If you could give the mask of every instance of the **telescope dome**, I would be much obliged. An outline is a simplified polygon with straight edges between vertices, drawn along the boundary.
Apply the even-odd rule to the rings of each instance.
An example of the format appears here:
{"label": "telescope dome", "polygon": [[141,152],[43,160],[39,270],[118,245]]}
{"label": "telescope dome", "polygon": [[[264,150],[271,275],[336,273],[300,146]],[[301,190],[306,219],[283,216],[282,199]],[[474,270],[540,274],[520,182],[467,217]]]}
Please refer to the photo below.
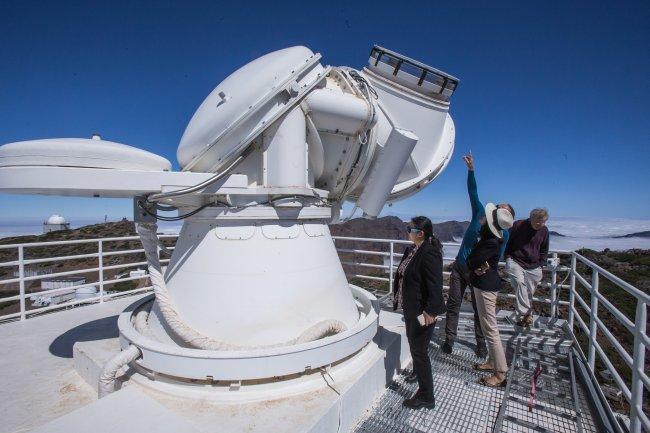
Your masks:
{"label": "telescope dome", "polygon": [[52,214],[48,219],[46,223],[47,224],[55,225],[58,224],[65,224],[67,223],[66,219],[62,216],[57,214]]}

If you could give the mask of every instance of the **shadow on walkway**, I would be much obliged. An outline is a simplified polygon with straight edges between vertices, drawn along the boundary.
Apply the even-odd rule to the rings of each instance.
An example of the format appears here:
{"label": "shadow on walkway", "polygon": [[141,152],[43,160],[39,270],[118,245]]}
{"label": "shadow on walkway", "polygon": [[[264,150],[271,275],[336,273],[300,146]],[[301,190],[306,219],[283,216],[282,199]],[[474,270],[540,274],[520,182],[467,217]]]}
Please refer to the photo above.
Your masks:
{"label": "shadow on walkway", "polygon": [[115,338],[119,337],[119,332],[117,324],[118,315],[115,315],[100,319],[91,321],[75,327],[58,336],[49,346],[50,353],[58,357],[69,358],[73,357],[73,344],[80,341],[92,341]]}

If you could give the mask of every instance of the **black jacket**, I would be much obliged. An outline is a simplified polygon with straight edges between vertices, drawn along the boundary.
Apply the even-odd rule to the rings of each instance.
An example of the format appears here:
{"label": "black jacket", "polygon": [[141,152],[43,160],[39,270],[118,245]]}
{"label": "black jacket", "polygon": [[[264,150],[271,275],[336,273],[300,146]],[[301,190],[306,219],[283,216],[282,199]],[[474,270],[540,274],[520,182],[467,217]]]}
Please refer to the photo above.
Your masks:
{"label": "black jacket", "polygon": [[[468,257],[467,262],[470,273],[470,283],[472,287],[487,291],[499,291],[501,288],[501,279],[498,272],[499,249],[502,242],[491,233],[489,236],[481,238]],[[490,268],[486,273],[480,276],[473,272],[486,262],[489,264]]]}
{"label": "black jacket", "polygon": [[[442,253],[426,240],[420,247],[405,270],[403,276],[396,276],[393,285],[394,300],[397,300],[397,291],[400,287],[399,278],[403,278],[402,290],[403,288],[402,300],[404,318],[415,318],[425,311],[430,315],[437,316],[444,313],[446,309],[442,291],[443,281],[442,264]],[[413,247],[408,247],[401,260],[406,258]]]}

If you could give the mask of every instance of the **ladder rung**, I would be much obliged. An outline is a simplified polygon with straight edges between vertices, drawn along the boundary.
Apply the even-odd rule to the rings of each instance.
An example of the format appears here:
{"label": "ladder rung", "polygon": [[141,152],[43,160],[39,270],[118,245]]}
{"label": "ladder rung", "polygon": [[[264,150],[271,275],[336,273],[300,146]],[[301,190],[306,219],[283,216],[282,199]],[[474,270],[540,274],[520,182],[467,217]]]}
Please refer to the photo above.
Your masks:
{"label": "ladder rung", "polygon": [[506,415],[504,420],[538,432],[543,433],[552,433],[552,431],[544,427],[536,425],[530,422],[516,418],[510,415]]}
{"label": "ladder rung", "polygon": [[[578,418],[576,416],[562,411],[557,410],[553,408],[542,405],[538,403],[533,403],[533,409],[539,410],[548,413],[552,414],[556,416],[564,418],[575,422]],[[525,402],[513,395],[508,396],[509,400],[517,403],[523,405],[528,406],[528,402]]]}

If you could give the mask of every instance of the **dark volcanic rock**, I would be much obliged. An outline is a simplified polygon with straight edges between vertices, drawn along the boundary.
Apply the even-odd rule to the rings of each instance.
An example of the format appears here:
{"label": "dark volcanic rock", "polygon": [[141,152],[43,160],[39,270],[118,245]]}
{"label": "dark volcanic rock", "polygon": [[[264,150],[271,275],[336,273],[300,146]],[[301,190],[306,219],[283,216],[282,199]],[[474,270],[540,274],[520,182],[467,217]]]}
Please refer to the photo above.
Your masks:
{"label": "dark volcanic rock", "polygon": [[135,224],[131,221],[124,220],[117,222],[110,222],[84,226],[76,229],[55,231],[39,235],[31,235],[8,237],[0,239],[0,244],[28,243],[37,242],[44,242],[99,238],[131,236],[135,235]]}
{"label": "dark volcanic rock", "polygon": [[552,231],[549,231],[549,235],[554,236],[562,237],[566,237],[566,235],[564,235],[558,232],[554,231],[550,230]]}
{"label": "dark volcanic rock", "polygon": [[406,234],[406,229],[407,223],[402,221],[399,217],[388,216],[374,220],[370,220],[362,218],[353,219],[340,224],[333,224],[329,226],[333,236],[391,239],[407,239]]}
{"label": "dark volcanic rock", "polygon": [[[408,223],[395,216],[388,216],[372,220],[358,218],[339,224],[333,224],[329,226],[333,236],[379,239],[408,240],[406,229]],[[434,233],[441,242],[452,242],[462,237],[469,223],[468,222],[448,221],[433,225]],[[335,241],[337,248],[389,252],[389,247],[387,243],[367,241],[345,240],[339,240]],[[384,264],[383,257],[369,254],[342,252],[341,257],[344,262],[363,262],[379,265]],[[379,276],[385,276],[382,269],[347,265],[347,271],[352,273]],[[408,244],[395,244],[394,253],[402,254]]]}
{"label": "dark volcanic rock", "polygon": [[433,229],[434,233],[438,239],[442,242],[453,242],[462,238],[469,224],[469,221],[457,221],[448,221],[441,223],[433,224]]}
{"label": "dark volcanic rock", "polygon": [[[330,230],[333,236],[358,237],[369,238],[394,239],[407,240],[406,227],[409,224],[394,216],[387,216],[374,220],[370,220],[361,218],[353,219],[344,223],[330,225]],[[461,222],[457,221],[447,221],[442,223],[433,224],[434,235],[442,242],[453,242],[454,240],[462,237],[469,223],[465,221]]]}
{"label": "dark volcanic rock", "polygon": [[640,232],[632,233],[626,235],[614,236],[614,238],[631,238],[635,237],[646,238],[650,238],[650,231],[644,231]]}

